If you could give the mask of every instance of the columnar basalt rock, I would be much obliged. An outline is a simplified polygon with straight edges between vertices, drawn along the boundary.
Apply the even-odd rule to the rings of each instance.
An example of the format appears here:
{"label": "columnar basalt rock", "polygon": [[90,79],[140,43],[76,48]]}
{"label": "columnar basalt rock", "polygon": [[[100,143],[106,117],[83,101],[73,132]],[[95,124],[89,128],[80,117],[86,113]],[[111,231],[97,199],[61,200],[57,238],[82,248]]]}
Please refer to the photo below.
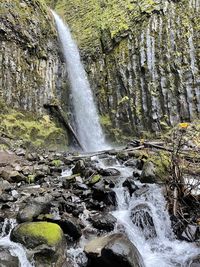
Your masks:
{"label": "columnar basalt rock", "polygon": [[79,44],[89,77],[97,99],[99,109],[102,116],[101,122],[115,138],[141,133],[144,131],[159,132],[180,121],[189,121],[199,116],[200,108],[200,67],[198,58],[200,54],[199,42],[200,8],[198,1],[191,0],[177,1],[156,0],[130,1],[95,1],[88,0],[83,3],[75,0],[66,2],[60,0],[55,2],[57,11],[65,18]]}
{"label": "columnar basalt rock", "polygon": [[64,84],[65,70],[60,58],[56,31],[50,11],[41,1],[19,1],[17,0],[13,1],[7,0],[0,4],[0,39],[1,43],[0,48],[0,60],[1,70],[0,89],[1,97],[9,104],[13,107],[35,112],[40,113],[44,112],[43,105],[54,100],[55,98],[59,100],[64,99],[63,95],[65,94],[66,85]]}

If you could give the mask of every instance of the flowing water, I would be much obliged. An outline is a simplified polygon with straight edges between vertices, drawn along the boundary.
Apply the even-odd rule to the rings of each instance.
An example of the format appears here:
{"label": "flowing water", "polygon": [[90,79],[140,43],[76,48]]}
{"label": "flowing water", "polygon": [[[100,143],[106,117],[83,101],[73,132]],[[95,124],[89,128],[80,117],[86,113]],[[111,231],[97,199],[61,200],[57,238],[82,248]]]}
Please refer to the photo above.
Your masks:
{"label": "flowing water", "polygon": [[72,98],[77,130],[79,139],[81,144],[86,151],[95,151],[102,150],[107,148],[105,141],[104,136],[99,120],[98,114],[95,105],[92,93],[88,79],[82,63],[81,62],[79,51],[77,46],[75,42],[72,38],[72,36],[68,27],[56,13],[52,11],[54,16],[62,48],[67,68],[69,79],[71,86]]}
{"label": "flowing water", "polygon": [[[16,221],[12,219],[5,219],[4,223],[1,230],[0,237],[0,248],[7,249],[10,253],[13,256],[17,257],[19,261],[20,265],[20,267],[33,267],[33,266],[28,259],[25,251],[23,247],[23,246],[18,243],[12,242],[10,239],[10,233],[12,229],[16,224]],[[9,233],[7,233],[7,228],[11,229],[10,230]]]}

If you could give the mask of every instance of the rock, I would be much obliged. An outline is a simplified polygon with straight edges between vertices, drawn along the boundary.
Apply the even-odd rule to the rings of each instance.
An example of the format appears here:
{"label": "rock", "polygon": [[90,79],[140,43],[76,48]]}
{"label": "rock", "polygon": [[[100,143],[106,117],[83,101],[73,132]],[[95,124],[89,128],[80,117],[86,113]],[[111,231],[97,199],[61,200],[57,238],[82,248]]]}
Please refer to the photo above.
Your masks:
{"label": "rock", "polygon": [[59,220],[52,220],[50,219],[49,221],[53,222],[59,225],[65,234],[66,234],[73,238],[73,240],[78,240],[81,236],[82,234],[78,219],[70,215],[65,213],[66,214],[63,214]]}
{"label": "rock", "polygon": [[21,208],[18,213],[17,216],[17,221],[21,223],[22,222],[29,222],[33,220],[33,219],[37,217],[42,213],[48,213],[50,209],[51,205],[52,197],[48,195],[44,197],[38,197],[34,199],[29,198],[29,203],[26,204],[25,207]]}
{"label": "rock", "polygon": [[63,265],[66,245],[64,235],[61,228],[57,224],[46,222],[34,222],[29,223],[23,223],[15,227],[12,231],[10,237],[12,241],[20,243],[24,245],[28,249],[32,252],[36,267],[40,267],[55,266],[62,267]]}
{"label": "rock", "polygon": [[15,198],[11,195],[7,193],[4,193],[0,195],[0,202],[5,202],[3,203],[12,202],[16,200],[17,199],[13,199]]}
{"label": "rock", "polygon": [[140,177],[140,181],[143,183],[157,183],[158,181],[156,176],[156,172],[154,164],[151,162],[148,162],[144,163],[143,169]]}
{"label": "rock", "polygon": [[93,186],[93,191],[92,195],[94,200],[102,201],[107,205],[111,205],[115,206],[116,204],[116,195],[114,191],[113,191],[109,188],[105,187],[104,183],[101,181],[99,182]]}
{"label": "rock", "polygon": [[0,189],[3,191],[10,191],[12,188],[12,186],[8,181],[1,178],[0,179]]}
{"label": "rock", "polygon": [[84,170],[85,172],[86,167],[85,166],[85,162],[82,160],[81,160],[77,161],[77,162],[72,170],[72,173],[75,174],[83,174]]}
{"label": "rock", "polygon": [[118,155],[117,153],[116,158],[123,161],[127,161],[129,159],[129,155],[128,152],[120,151],[122,152],[118,152]]}
{"label": "rock", "polygon": [[157,236],[155,227],[152,216],[151,217],[151,212],[150,208],[147,205],[143,204],[138,204],[138,205],[134,207],[131,211],[131,219],[134,225],[136,225],[141,231],[146,239],[153,238],[154,238]]}
{"label": "rock", "polygon": [[21,174],[17,171],[13,171],[13,170],[6,168],[8,169],[4,169],[1,173],[1,177],[9,182],[17,182],[24,181],[26,180],[25,176]]}
{"label": "rock", "polygon": [[187,226],[182,233],[180,237],[180,238],[189,242],[193,242],[200,241],[200,226],[196,225],[188,224]]}
{"label": "rock", "polygon": [[197,256],[197,257],[193,259],[189,262],[188,261],[188,265],[186,266],[195,267],[199,267],[200,265],[200,256]]}
{"label": "rock", "polygon": [[102,214],[98,214],[90,217],[90,219],[89,219],[93,226],[95,228],[99,230],[104,230],[109,232],[110,231],[114,230],[115,225],[117,220],[116,219],[114,216],[108,213],[104,213]]}
{"label": "rock", "polygon": [[138,168],[139,165],[140,167],[140,160],[136,159],[129,159],[123,164],[126,166],[131,167]]}
{"label": "rock", "polygon": [[114,267],[112,266],[119,267],[144,267],[142,259],[136,247],[122,234],[114,234],[101,237],[97,238],[91,241],[85,246],[84,250],[87,255],[89,259],[87,267],[93,267],[91,266],[100,267]]}
{"label": "rock", "polygon": [[99,172],[101,175],[106,176],[119,176],[120,175],[120,171],[114,168],[108,168],[106,169],[100,169]]}
{"label": "rock", "polygon": [[123,184],[123,187],[127,187],[131,196],[132,196],[132,195],[138,188],[138,187],[135,183],[132,178],[128,178],[123,182],[122,186]]}
{"label": "rock", "polygon": [[144,164],[143,167],[142,172],[140,177],[140,181],[143,183],[161,183],[165,182],[167,177],[169,176],[169,172],[171,164],[171,160],[170,155],[166,152],[159,152],[159,153],[151,155]]}
{"label": "rock", "polygon": [[1,247],[0,248],[0,266],[3,267],[18,267],[19,265],[19,261],[17,257],[11,255],[11,254],[8,249]]}

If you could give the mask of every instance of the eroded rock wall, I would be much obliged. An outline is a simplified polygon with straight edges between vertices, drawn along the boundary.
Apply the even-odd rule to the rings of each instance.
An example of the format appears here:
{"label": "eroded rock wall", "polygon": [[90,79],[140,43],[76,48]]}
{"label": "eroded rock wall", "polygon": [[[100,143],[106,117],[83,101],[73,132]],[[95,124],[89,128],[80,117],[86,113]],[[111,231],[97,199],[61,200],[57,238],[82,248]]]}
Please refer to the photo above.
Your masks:
{"label": "eroded rock wall", "polygon": [[42,1],[14,0],[7,0],[0,3],[0,86],[0,94],[6,102],[14,108],[18,108],[39,113],[44,111],[43,105],[56,98],[65,101],[66,86],[64,81],[65,73],[65,68],[61,61],[55,26],[50,11]]}
{"label": "eroded rock wall", "polygon": [[90,0],[84,1],[73,0],[67,1],[59,0],[55,2],[57,11],[65,18],[78,42],[97,101],[102,123],[116,138],[141,133],[145,131],[158,132],[180,121],[190,121],[199,116],[200,108],[200,7],[199,1],[193,0],[172,1],[160,0],[127,1],[123,0],[97,1]]}

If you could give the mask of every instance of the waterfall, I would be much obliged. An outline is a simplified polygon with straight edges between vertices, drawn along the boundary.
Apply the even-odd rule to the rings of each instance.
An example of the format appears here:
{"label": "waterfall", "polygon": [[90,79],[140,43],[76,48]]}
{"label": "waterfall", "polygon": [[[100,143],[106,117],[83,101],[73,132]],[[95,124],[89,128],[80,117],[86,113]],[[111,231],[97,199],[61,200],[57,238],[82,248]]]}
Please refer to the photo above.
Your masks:
{"label": "waterfall", "polygon": [[80,58],[79,50],[75,42],[72,38],[72,36],[68,27],[56,13],[52,11],[56,24],[67,68],[69,79],[70,81],[73,100],[73,104],[75,115],[76,124],[78,136],[81,144],[86,151],[96,151],[101,150],[107,148],[101,126],[99,122],[98,114],[95,105],[92,93],[87,76]]}

